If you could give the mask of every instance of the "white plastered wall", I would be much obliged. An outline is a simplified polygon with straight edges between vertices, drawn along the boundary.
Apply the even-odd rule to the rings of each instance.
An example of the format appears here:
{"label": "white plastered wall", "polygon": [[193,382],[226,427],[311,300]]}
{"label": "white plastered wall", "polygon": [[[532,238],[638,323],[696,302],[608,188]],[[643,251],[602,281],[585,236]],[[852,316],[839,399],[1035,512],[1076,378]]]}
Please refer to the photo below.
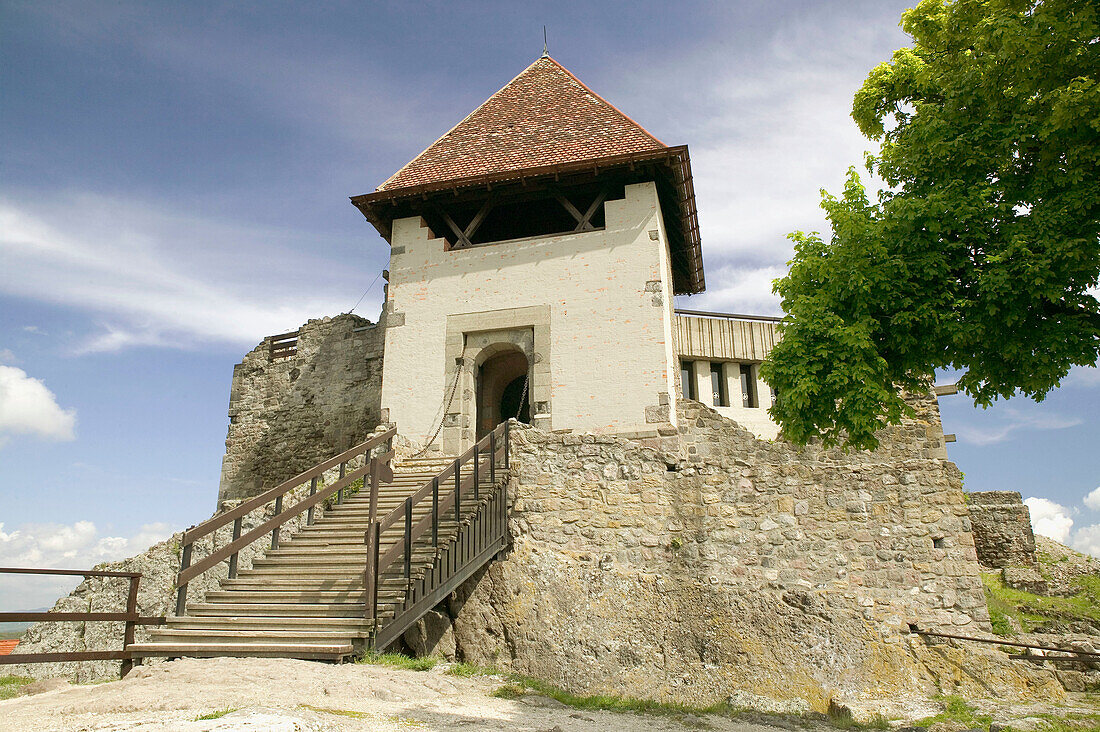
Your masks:
{"label": "white plastered wall", "polygon": [[393,221],[381,406],[403,435],[420,442],[430,435],[440,418],[454,365],[446,362],[447,317],[537,306],[549,307],[549,354],[535,353],[535,368],[549,369],[550,397],[544,427],[601,432],[647,431],[675,419],[675,409],[669,408],[678,369],[672,337],[672,294],[667,245],[654,183],[626,185],[624,198],[605,202],[605,228],[599,231],[530,238],[445,252],[443,239],[434,238],[418,216]]}

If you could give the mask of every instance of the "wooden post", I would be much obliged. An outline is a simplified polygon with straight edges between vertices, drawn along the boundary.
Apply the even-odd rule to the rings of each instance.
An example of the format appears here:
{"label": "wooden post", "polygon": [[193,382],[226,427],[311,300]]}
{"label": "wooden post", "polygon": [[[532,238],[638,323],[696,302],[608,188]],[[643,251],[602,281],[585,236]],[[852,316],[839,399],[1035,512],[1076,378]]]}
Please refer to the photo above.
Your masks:
{"label": "wooden post", "polygon": [[[319,478],[316,476],[311,479],[309,495],[311,497],[316,494]],[[307,525],[313,525],[314,521],[314,506],[310,506],[307,512],[307,519],[306,521]]]}
{"label": "wooden post", "polygon": [[504,431],[505,443],[504,468],[509,470],[510,464],[510,459],[509,455],[510,451],[510,420],[505,423]]}
{"label": "wooden post", "polygon": [[454,463],[455,495],[455,518],[457,523],[461,523],[461,478],[460,474],[461,464],[460,460],[456,459]]}
{"label": "wooden post", "polygon": [[479,472],[480,450],[479,446],[475,445],[474,449],[473,466],[473,475],[474,495],[475,503],[479,498]]}
{"label": "wooden post", "polygon": [[[406,588],[408,588],[408,583],[411,578],[412,529],[412,500],[411,496],[405,499],[405,521],[404,544],[404,575],[406,582]],[[409,596],[406,591],[406,598]]]}
{"label": "wooden post", "polygon": [[496,433],[495,428],[494,431],[490,433],[490,461],[489,465],[490,469],[490,482],[495,486],[496,480],[496,464],[497,456]]}
{"label": "wooden post", "polygon": [[[272,530],[270,549],[273,550],[278,549],[279,545],[279,537],[280,527],[277,527]],[[283,495],[278,495],[275,500],[274,517],[280,516],[282,510]]]}
{"label": "wooden post", "polygon": [[[235,579],[237,575],[238,561],[238,556],[239,552],[234,552],[230,558],[228,576],[229,579]],[[242,517],[239,517],[234,520],[233,529],[232,542],[237,540],[241,537],[242,523]]]}
{"label": "wooden post", "polygon": [[[187,584],[185,583],[178,587],[177,593],[176,610],[176,616],[181,617],[185,615],[185,611],[187,588]],[[186,543],[182,549],[182,553],[180,569],[180,573],[190,567],[192,551],[192,543]],[[186,541],[186,533],[183,540]]]}
{"label": "wooden post", "polygon": [[[339,480],[341,480],[345,477],[346,467],[346,463],[342,462],[339,467]],[[343,487],[338,490],[337,495],[337,503],[338,505],[343,503],[344,491],[345,489]]]}
{"label": "wooden post", "polygon": [[438,477],[432,478],[432,543],[433,547],[438,547],[438,528],[439,518],[438,514],[439,508],[439,484]]}
{"label": "wooden post", "polygon": [[369,507],[368,524],[370,528],[366,535],[367,550],[366,567],[364,579],[367,604],[367,616],[376,618],[377,612],[378,556],[379,526],[376,515],[377,510],[380,464],[376,458],[371,458],[369,470],[370,487],[369,492]]}
{"label": "wooden post", "polygon": [[[127,597],[126,613],[129,617],[125,623],[123,646],[125,652],[134,642],[137,611],[138,589],[140,575],[129,577],[129,589]],[[125,677],[132,669],[134,664],[133,657],[131,656],[122,660],[120,678]]]}

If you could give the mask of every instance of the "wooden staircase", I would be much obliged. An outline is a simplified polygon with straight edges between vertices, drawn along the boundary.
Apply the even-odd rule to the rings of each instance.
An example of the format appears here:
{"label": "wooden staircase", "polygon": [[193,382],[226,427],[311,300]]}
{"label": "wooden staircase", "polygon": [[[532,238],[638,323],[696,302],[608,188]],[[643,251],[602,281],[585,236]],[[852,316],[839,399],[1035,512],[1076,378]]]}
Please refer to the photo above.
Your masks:
{"label": "wooden staircase", "polygon": [[197,657],[228,656],[279,657],[341,661],[374,648],[384,648],[470,574],[506,546],[506,474],[499,466],[501,452],[494,437],[491,454],[475,447],[463,457],[413,458],[394,466],[391,481],[374,481],[375,513],[371,512],[372,486],[365,480],[365,489],[339,502],[287,539],[272,539],[272,547],[249,568],[222,582],[220,590],[207,592],[204,602],[178,606],[176,616],[167,618],[166,625],[151,632],[150,641],[126,647],[136,656]]}

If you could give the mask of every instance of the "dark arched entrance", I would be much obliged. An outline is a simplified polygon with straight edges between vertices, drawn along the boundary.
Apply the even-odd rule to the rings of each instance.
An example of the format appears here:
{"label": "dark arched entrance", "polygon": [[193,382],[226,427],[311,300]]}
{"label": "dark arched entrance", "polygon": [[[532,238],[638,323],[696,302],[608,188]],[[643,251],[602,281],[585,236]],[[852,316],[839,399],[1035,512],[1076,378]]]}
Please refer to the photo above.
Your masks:
{"label": "dark arched entrance", "polygon": [[482,364],[478,372],[477,395],[477,436],[479,440],[502,422],[517,417],[521,422],[530,423],[529,388],[524,389],[528,376],[528,359],[520,350],[507,350],[491,357]]}

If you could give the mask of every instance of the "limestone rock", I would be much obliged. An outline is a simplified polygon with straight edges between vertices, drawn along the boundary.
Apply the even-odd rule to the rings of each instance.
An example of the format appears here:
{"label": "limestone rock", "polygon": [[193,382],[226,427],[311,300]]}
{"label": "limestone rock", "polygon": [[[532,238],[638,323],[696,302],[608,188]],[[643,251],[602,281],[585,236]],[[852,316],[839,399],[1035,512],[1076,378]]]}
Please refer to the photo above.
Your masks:
{"label": "limestone rock", "polygon": [[403,639],[407,645],[417,657],[438,656],[449,662],[454,662],[456,658],[456,645],[451,618],[445,614],[436,610],[431,610],[404,633]]}

